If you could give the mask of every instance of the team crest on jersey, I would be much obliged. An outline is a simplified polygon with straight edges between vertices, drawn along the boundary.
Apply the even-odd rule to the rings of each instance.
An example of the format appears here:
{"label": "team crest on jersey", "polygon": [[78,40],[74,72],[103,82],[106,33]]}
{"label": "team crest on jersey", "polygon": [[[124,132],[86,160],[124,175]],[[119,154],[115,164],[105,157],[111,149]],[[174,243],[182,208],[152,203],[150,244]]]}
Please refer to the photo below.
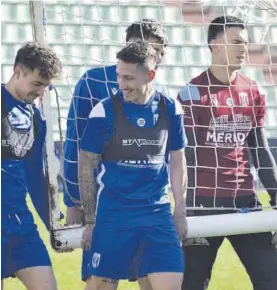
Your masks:
{"label": "team crest on jersey", "polygon": [[30,129],[30,128],[32,124],[32,111],[25,111],[25,113],[22,113],[19,108],[15,107],[9,112],[8,117],[8,119],[10,123],[13,127],[17,129],[26,130]]}
{"label": "team crest on jersey", "polygon": [[226,100],[226,105],[230,107],[232,107],[234,105],[233,100],[231,97],[228,97]]}
{"label": "team crest on jersey", "polygon": [[101,255],[102,254],[98,253],[95,252],[92,257],[92,264],[93,268],[97,268],[99,266]]}
{"label": "team crest on jersey", "polygon": [[249,106],[249,102],[248,95],[246,92],[240,92],[239,95],[239,101],[241,106],[246,107],[244,106]]}
{"label": "team crest on jersey", "polygon": [[145,119],[141,118],[140,117],[137,121],[137,125],[140,127],[144,127],[146,122]]}

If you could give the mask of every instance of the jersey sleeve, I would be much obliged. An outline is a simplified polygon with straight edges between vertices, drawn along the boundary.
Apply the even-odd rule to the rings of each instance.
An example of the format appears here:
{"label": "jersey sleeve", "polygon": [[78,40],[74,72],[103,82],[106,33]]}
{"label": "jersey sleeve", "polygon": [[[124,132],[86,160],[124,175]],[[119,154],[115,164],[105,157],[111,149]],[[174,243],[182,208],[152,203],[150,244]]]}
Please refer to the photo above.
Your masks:
{"label": "jersey sleeve", "polygon": [[80,149],[96,154],[102,154],[104,151],[105,145],[109,143],[111,139],[113,131],[113,121],[112,110],[108,110],[107,106],[103,106],[104,102],[99,102],[92,110],[89,116],[88,122],[82,138],[80,145]]}
{"label": "jersey sleeve", "polygon": [[184,124],[186,128],[186,130],[192,130],[193,126],[197,123],[196,120],[199,116],[200,110],[196,107],[201,104],[200,103],[201,97],[200,98],[200,93],[198,87],[192,84],[189,84],[183,88],[179,91],[177,99],[178,99],[183,109],[184,115]]}
{"label": "jersey sleeve", "polygon": [[24,162],[26,174],[25,176],[27,189],[30,196],[33,204],[40,217],[48,229],[50,228],[49,219],[49,208],[48,187],[46,179],[44,174],[43,157],[45,140],[46,132],[46,123],[39,115],[38,109],[36,113],[39,125],[38,126],[38,131],[36,135],[31,153],[27,156]]}
{"label": "jersey sleeve", "polygon": [[255,112],[256,124],[257,127],[264,127],[264,124],[266,112],[266,105],[265,101],[266,97],[266,93],[264,89],[262,87],[258,86],[257,88],[258,92],[258,94],[255,106],[256,108]]}
{"label": "jersey sleeve", "polygon": [[184,128],[183,117],[183,113],[182,108],[180,104],[177,100],[174,100],[173,103],[172,110],[169,110],[169,114],[170,114],[169,118],[170,122],[169,134],[168,145],[168,150],[172,151],[179,150],[185,147],[187,143],[187,141]]}
{"label": "jersey sleeve", "polygon": [[93,80],[88,80],[85,74],[78,82],[75,88],[73,97],[69,109],[67,121],[66,140],[64,144],[64,174],[66,185],[66,190],[64,190],[64,201],[65,205],[69,206],[73,206],[77,204],[80,199],[79,189],[78,182],[78,151],[80,140],[83,134],[85,128],[87,124],[87,120],[92,108],[96,102],[96,100],[93,100],[91,96],[94,95],[94,90],[98,87]]}
{"label": "jersey sleeve", "polygon": [[177,98],[181,105],[184,113],[184,125],[188,141],[188,145],[193,147],[196,143],[195,137],[197,133],[197,126],[201,123],[199,122],[201,115],[201,107],[201,99],[200,92],[198,87],[192,84],[189,84],[183,88],[179,91],[178,96]]}

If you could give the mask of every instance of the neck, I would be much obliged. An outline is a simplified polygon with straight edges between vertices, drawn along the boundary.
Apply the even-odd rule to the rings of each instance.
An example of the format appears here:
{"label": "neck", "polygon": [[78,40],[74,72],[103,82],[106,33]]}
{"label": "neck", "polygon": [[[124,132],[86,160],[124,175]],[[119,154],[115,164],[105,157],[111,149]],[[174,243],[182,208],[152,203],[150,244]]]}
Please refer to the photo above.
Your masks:
{"label": "neck", "polygon": [[5,85],[5,89],[17,100],[21,102],[24,102],[21,98],[17,90],[16,89],[16,85],[14,81],[14,80],[13,76]]}
{"label": "neck", "polygon": [[230,84],[235,78],[237,74],[238,69],[234,69],[227,67],[229,66],[224,66],[212,65],[210,68],[211,73],[220,81],[225,84]]}

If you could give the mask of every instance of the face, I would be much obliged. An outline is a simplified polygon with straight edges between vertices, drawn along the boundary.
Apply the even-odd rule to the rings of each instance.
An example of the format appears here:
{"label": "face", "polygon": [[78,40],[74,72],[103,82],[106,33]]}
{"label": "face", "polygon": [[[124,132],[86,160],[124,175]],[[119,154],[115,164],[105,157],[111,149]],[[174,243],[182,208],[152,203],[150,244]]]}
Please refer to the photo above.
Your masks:
{"label": "face", "polygon": [[[164,44],[163,44],[155,37],[149,37],[147,40],[147,41],[152,47],[156,52],[157,60],[157,65],[159,65],[162,61],[162,59],[165,53],[165,48]],[[141,40],[140,38],[130,38],[128,42],[135,42]]]}
{"label": "face", "polygon": [[230,68],[236,69],[240,69],[246,59],[248,50],[247,51],[248,43],[248,34],[246,29],[244,29],[233,27],[225,29],[225,33],[219,34],[216,39],[211,42],[212,45],[215,44],[212,48],[213,57],[216,64],[226,65]]}
{"label": "face", "polygon": [[23,101],[27,103],[33,103],[35,99],[41,96],[43,96],[45,89],[49,86],[50,82],[50,80],[46,80],[42,78],[41,77],[38,70],[31,71],[27,69],[23,69],[19,66],[16,66],[14,72],[16,83],[15,82],[16,87],[17,97]]}
{"label": "face", "polygon": [[148,88],[149,83],[151,82],[154,76],[155,72],[153,71],[148,71],[147,69],[132,63],[127,63],[119,59],[116,67],[117,77],[117,81],[119,85],[120,90],[123,92],[124,100],[128,102],[141,103],[141,100]]}

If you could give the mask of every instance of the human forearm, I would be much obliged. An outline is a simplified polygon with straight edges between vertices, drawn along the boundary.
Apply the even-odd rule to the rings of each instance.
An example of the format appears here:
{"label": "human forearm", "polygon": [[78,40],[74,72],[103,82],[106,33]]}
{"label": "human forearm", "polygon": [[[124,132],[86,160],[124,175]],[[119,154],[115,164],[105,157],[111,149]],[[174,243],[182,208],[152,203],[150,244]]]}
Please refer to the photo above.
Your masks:
{"label": "human forearm", "polygon": [[277,171],[276,164],[272,155],[268,148],[260,148],[257,153],[259,160],[259,166],[257,169],[258,175],[264,187],[267,191],[268,193],[271,197],[272,204],[276,204],[277,184]]}
{"label": "human forearm", "polygon": [[65,180],[64,198],[64,202],[66,206],[71,207],[80,205],[80,196],[78,180],[78,155],[79,151],[80,139],[83,134],[87,124],[88,118],[92,108],[92,101],[90,95],[88,91],[87,82],[81,78],[77,84],[75,88],[74,93],[69,109],[67,118],[67,122],[66,139],[64,145],[64,161],[63,168]]}
{"label": "human forearm", "polygon": [[277,202],[275,201],[277,190],[277,168],[276,163],[270,150],[268,144],[265,132],[263,128],[257,128],[256,130],[252,130],[248,138],[248,145],[249,145],[254,165],[258,173],[260,179],[265,188],[270,195],[273,203]]}
{"label": "human forearm", "polygon": [[171,186],[173,194],[175,204],[174,213],[181,215],[186,215],[186,203],[187,181],[187,169],[185,156],[184,151],[184,149],[176,151],[172,152],[171,151],[170,160],[170,174]]}
{"label": "human forearm", "polygon": [[27,188],[33,204],[38,214],[48,230],[50,229],[50,211],[49,207],[48,186],[45,177],[42,170],[33,170],[31,175],[30,170],[26,176]]}
{"label": "human forearm", "polygon": [[96,181],[93,175],[93,170],[96,169],[100,160],[101,156],[100,154],[95,154],[85,151],[81,150],[79,155],[78,172],[81,202],[84,214],[85,221],[87,224],[95,222],[95,218],[97,202],[97,196]]}

